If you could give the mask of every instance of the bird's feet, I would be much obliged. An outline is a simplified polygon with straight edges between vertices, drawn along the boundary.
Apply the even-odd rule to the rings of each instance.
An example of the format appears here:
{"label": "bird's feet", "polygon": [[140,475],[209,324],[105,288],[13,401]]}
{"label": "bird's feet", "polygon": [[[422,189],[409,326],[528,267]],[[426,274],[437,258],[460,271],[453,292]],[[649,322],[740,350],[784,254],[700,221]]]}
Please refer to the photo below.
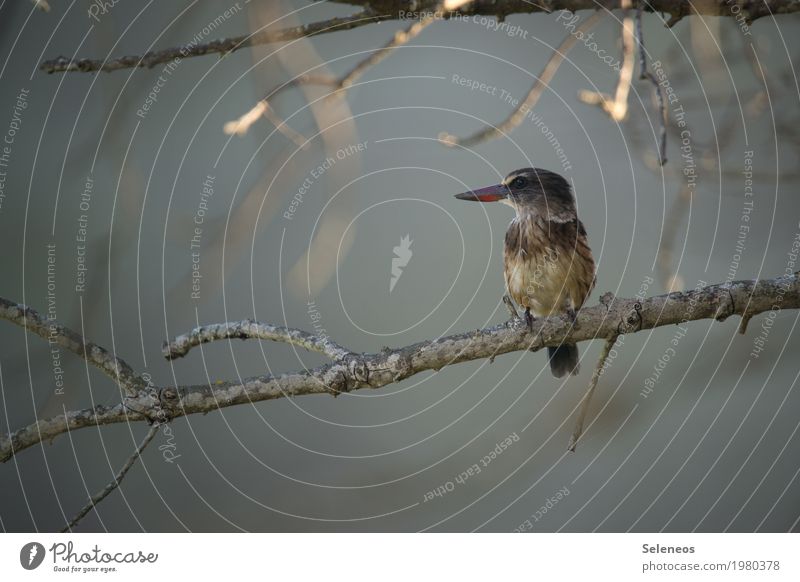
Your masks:
{"label": "bird's feet", "polygon": [[532,332],[533,330],[533,324],[535,319],[531,313],[530,308],[526,308],[524,316],[529,331]]}
{"label": "bird's feet", "polygon": [[575,325],[577,317],[577,314],[575,309],[571,307],[567,309],[566,313],[569,320],[571,324]]}

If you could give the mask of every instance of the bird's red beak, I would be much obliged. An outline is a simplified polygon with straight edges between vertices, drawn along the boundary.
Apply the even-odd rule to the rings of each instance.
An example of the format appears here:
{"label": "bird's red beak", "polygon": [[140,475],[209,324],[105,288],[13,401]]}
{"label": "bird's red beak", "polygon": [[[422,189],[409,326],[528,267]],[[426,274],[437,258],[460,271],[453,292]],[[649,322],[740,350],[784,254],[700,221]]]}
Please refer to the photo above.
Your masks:
{"label": "bird's red beak", "polygon": [[455,195],[456,198],[463,200],[486,202],[492,202],[506,199],[508,191],[505,185],[499,184]]}

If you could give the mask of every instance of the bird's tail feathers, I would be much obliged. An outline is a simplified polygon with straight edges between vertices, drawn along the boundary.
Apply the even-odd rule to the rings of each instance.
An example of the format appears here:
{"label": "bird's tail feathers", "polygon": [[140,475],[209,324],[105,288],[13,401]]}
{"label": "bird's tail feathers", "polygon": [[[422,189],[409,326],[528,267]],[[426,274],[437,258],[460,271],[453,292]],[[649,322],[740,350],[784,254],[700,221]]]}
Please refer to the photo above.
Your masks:
{"label": "bird's tail feathers", "polygon": [[578,346],[575,344],[563,344],[556,347],[548,347],[548,354],[551,370],[555,377],[560,378],[567,374],[577,375],[579,372],[579,357]]}

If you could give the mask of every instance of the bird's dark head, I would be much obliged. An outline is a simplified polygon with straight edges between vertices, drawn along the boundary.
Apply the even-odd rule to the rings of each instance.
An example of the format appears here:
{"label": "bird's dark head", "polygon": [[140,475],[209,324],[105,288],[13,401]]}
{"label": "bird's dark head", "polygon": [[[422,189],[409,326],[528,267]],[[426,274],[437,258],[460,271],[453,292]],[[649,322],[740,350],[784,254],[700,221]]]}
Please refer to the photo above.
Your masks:
{"label": "bird's dark head", "polygon": [[518,214],[529,213],[538,214],[550,220],[562,222],[572,220],[576,217],[575,200],[570,186],[566,179],[556,173],[547,170],[534,168],[523,168],[510,173],[500,184],[456,195],[457,199],[485,202],[500,201],[512,206]]}

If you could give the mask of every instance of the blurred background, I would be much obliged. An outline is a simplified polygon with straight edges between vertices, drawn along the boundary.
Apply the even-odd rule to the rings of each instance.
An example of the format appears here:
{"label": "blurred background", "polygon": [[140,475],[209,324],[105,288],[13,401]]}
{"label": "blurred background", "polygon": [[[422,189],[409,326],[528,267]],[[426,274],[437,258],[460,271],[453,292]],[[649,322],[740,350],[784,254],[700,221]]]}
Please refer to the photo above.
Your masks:
{"label": "blurred background", "polygon": [[[411,23],[394,20],[314,37],[142,69],[49,75],[37,69],[41,61],[61,55],[104,59],[347,15],[356,9],[339,3],[243,2],[118,3],[91,17],[92,2],[53,3],[48,14],[23,1],[0,4],[0,133],[10,138],[0,209],[0,295],[47,313],[120,355],[157,385],[205,383],[317,366],[326,360],[289,346],[255,341],[210,344],[171,364],[160,356],[161,342],[200,324],[249,318],[322,333],[355,351],[369,352],[503,322],[502,240],[511,209],[456,201],[451,194],[496,182],[513,169],[532,165],[557,171],[571,180],[599,269],[591,305],[607,290],[623,297],[784,274],[800,227],[798,185],[798,16],[762,17],[745,32],[733,18],[691,17],[668,29],[659,15],[644,14],[643,29],[648,55],[672,90],[665,167],[658,164],[659,116],[651,85],[634,74],[627,117],[622,123],[577,97],[580,90],[614,93],[619,74],[596,51],[620,58],[621,13],[608,14],[593,28],[595,48],[578,41],[526,120],[506,136],[467,147],[447,147],[436,139],[443,131],[462,138],[505,119],[526,95],[557,46],[571,32],[555,14],[511,15],[502,28],[491,18],[436,22],[362,75],[342,98],[325,98],[331,87],[298,86],[271,99],[272,112],[292,129],[280,131],[262,116],[241,135],[225,134],[225,124],[245,114],[267,91],[306,72],[341,76]],[[594,397],[587,431],[575,454],[566,452],[569,434],[603,341],[581,343],[583,372],[565,381],[552,378],[543,353],[516,353],[427,372],[379,390],[271,401],[176,420],[156,438],[120,486],[77,526],[77,531],[785,531],[799,528],[800,462],[797,311],[755,316],[746,335],[737,335],[738,320],[700,321],[623,337]],[[7,531],[59,530],[117,471],[146,431],[143,422],[80,430],[24,451],[0,467],[0,527]],[[66,410],[119,401],[116,385],[70,353],[62,356],[63,386],[57,386],[48,342],[0,321],[0,430],[5,432]],[[406,263],[392,278],[392,259]]]}

